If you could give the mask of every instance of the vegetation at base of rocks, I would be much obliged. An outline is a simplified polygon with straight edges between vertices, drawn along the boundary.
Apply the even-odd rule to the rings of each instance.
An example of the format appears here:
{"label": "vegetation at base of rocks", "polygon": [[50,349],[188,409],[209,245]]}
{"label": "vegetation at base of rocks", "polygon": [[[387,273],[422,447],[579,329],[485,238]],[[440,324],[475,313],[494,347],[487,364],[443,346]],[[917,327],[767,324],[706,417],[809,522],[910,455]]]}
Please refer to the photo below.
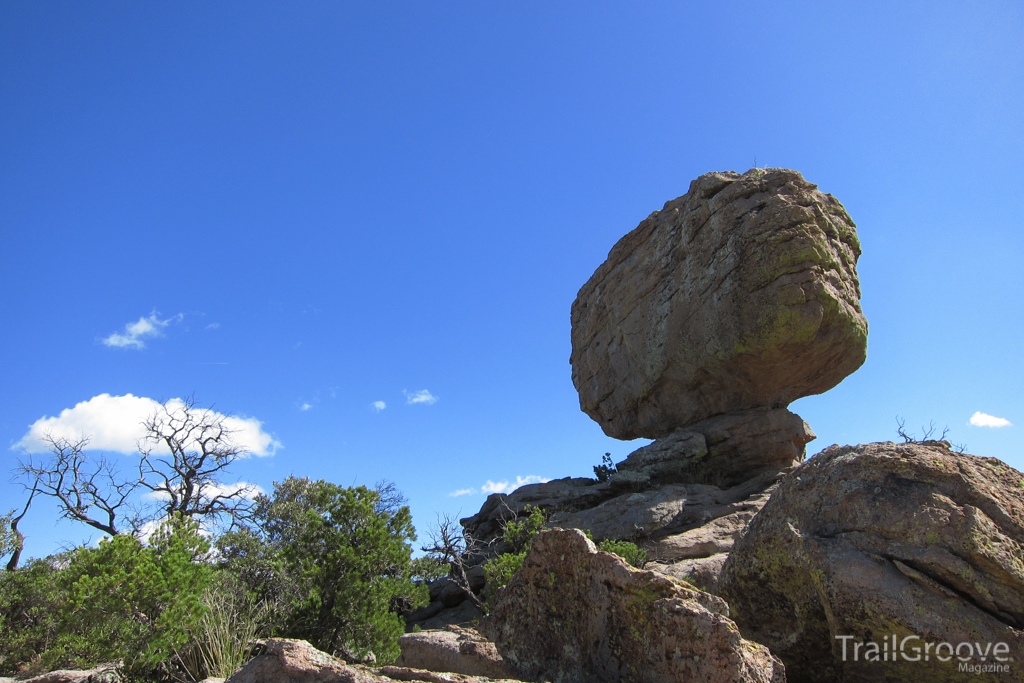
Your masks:
{"label": "vegetation at base of rocks", "polygon": [[605,539],[598,544],[599,550],[614,554],[622,558],[630,565],[641,569],[645,566],[647,559],[647,552],[633,543],[628,541],[618,541],[609,539]]}
{"label": "vegetation at base of rocks", "polygon": [[935,421],[929,421],[928,427],[922,426],[922,434],[921,438],[917,438],[914,433],[906,431],[906,420],[898,415],[895,418],[897,425],[896,433],[902,438],[904,443],[924,443],[930,441],[937,441],[944,442],[954,451],[958,453],[965,453],[967,448],[966,444],[953,444],[947,441],[946,437],[950,431],[948,426],[943,428],[941,434],[934,438],[936,427]]}
{"label": "vegetation at base of rocks", "polygon": [[[346,488],[327,482],[292,477],[275,484],[273,497],[258,496],[253,525],[238,532],[222,545],[226,553],[225,568],[248,566],[238,575],[258,598],[266,600],[274,589],[284,591],[277,604],[276,627],[280,635],[307,640],[316,648],[332,653],[344,650],[361,658],[372,652],[379,661],[393,661],[399,654],[397,639],[405,630],[400,612],[427,603],[427,589],[410,578],[411,542],[416,539],[409,510],[402,499],[387,500],[379,491],[360,486]],[[249,551],[259,545],[258,557],[249,557]]]}
{"label": "vegetation at base of rocks", "polygon": [[485,591],[486,598],[489,600],[496,594],[497,590],[507,585],[513,576],[523,567],[527,552],[523,551],[518,553],[508,553],[500,555],[484,564],[484,571],[486,580]]}
{"label": "vegetation at base of rocks", "polygon": [[[59,668],[82,668],[109,661],[122,661],[121,674],[130,680],[195,682],[210,676],[228,677],[248,659],[253,639],[261,637],[303,638],[318,648],[348,659],[394,660],[398,654],[397,637],[404,632],[403,613],[427,602],[427,587],[412,580],[413,575],[437,574],[436,564],[411,562],[411,542],[416,538],[408,506],[393,485],[343,487],[327,482],[291,477],[275,484],[273,494],[254,496],[246,505],[246,517],[233,517],[229,530],[217,535],[203,524],[203,515],[174,513],[151,533],[110,533],[95,546],[77,548],[0,573],[0,675],[32,674]],[[0,556],[18,551],[21,538],[8,529],[14,513],[0,519],[5,524]],[[80,511],[94,521],[95,506]]]}
{"label": "vegetation at base of rocks", "polygon": [[547,521],[547,514],[543,509],[530,505],[526,505],[521,513],[505,523],[503,530],[503,540],[512,547],[515,554],[527,550],[534,537],[543,529]]}
{"label": "vegetation at base of rocks", "polygon": [[105,539],[93,548],[81,548],[43,560],[36,560],[20,570],[0,575],[0,670],[7,673],[83,667],[106,661],[122,661],[129,674],[169,670],[174,650],[187,642],[189,631],[204,614],[200,597],[216,570],[204,560],[210,544],[199,535],[197,525],[179,517],[160,526],[146,546],[133,536],[121,535]]}
{"label": "vegetation at base of rocks", "polygon": [[596,478],[601,482],[606,482],[617,470],[610,453],[605,453],[602,457],[601,464],[593,466],[593,468]]}

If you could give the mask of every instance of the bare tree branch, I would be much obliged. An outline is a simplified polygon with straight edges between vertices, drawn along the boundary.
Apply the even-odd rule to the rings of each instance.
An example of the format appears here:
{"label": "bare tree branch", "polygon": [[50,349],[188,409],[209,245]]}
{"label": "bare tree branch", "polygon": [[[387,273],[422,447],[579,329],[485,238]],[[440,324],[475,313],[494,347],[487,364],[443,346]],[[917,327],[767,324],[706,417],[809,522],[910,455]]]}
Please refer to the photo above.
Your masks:
{"label": "bare tree branch", "polygon": [[76,441],[48,434],[43,437],[50,448],[50,457],[38,460],[31,456],[19,464],[18,472],[30,482],[24,487],[57,499],[62,517],[83,523],[111,536],[121,533],[118,517],[123,516],[131,531],[136,531],[140,520],[129,498],[138,486],[137,482],[120,480],[112,463],[102,456],[95,460],[86,456],[85,450],[89,440],[86,436]]}
{"label": "bare tree branch", "polygon": [[445,514],[439,514],[436,523],[429,533],[430,544],[420,547],[429,556],[450,566],[449,577],[463,591],[474,606],[486,614],[487,608],[477,595],[472,591],[466,570],[472,559],[482,557],[484,548],[455,520]]}

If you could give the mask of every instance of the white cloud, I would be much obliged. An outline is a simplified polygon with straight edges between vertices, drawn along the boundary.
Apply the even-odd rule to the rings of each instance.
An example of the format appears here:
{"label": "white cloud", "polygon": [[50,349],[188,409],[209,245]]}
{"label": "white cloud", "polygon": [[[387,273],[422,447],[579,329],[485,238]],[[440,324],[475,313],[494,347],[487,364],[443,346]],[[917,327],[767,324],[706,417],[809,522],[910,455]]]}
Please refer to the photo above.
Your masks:
{"label": "white cloud", "polygon": [[[232,484],[228,484],[214,483],[203,486],[203,500],[209,500],[217,496],[225,496],[241,493],[241,498],[252,500],[257,496],[265,493],[264,489],[258,485],[242,481]],[[163,500],[169,498],[168,494],[161,492],[149,492],[144,495],[144,498],[155,500]]]}
{"label": "white cloud", "polygon": [[370,406],[377,412],[383,411],[387,407],[385,402],[381,400],[377,400],[379,401],[374,401]]}
{"label": "white cloud", "polygon": [[496,482],[489,480],[481,487],[481,491],[488,494],[493,493],[510,493],[522,486],[535,483],[545,483],[552,480],[550,478],[546,478],[536,475],[529,475],[525,477],[517,476],[515,482],[504,481]]}
{"label": "white cloud", "polygon": [[[89,437],[88,449],[131,453],[137,450],[138,442],[145,434],[142,423],[161,408],[161,403],[150,398],[131,395],[114,396],[104,393],[64,410],[56,417],[42,417],[32,424],[28,431],[14,447],[33,453],[48,451],[45,436],[74,440]],[[262,430],[262,422],[254,418],[227,416],[213,411],[193,408],[197,412],[208,413],[211,418],[222,419],[226,428],[230,431],[232,444],[258,456],[272,455],[281,443]],[[166,406],[173,412],[182,410],[186,404],[180,399],[171,399]]]}
{"label": "white cloud", "polygon": [[973,414],[969,420],[969,424],[980,427],[988,427],[997,428],[1001,427],[1012,426],[1010,421],[1006,419],[994,416],[978,411]]}
{"label": "white cloud", "polygon": [[220,324],[216,322],[212,323],[211,323],[206,326],[206,329],[214,330],[219,328]]}
{"label": "white cloud", "polygon": [[307,402],[303,402],[300,407],[299,409],[302,411],[307,411],[312,409],[313,405]]}
{"label": "white cloud", "polygon": [[476,490],[473,488],[467,488],[465,489],[460,489],[449,493],[448,495],[452,497],[457,497],[466,495],[470,495],[476,493]]}
{"label": "white cloud", "polygon": [[433,395],[426,389],[415,392],[403,391],[407,399],[407,404],[425,404],[430,405],[436,403],[439,399],[439,397]]}
{"label": "white cloud", "polygon": [[159,319],[157,312],[153,311],[148,317],[141,317],[138,321],[126,324],[124,334],[116,332],[103,339],[102,343],[110,347],[140,349],[145,348],[144,337],[154,337],[162,335],[162,330],[172,323],[180,321],[184,316],[180,313],[164,320]]}

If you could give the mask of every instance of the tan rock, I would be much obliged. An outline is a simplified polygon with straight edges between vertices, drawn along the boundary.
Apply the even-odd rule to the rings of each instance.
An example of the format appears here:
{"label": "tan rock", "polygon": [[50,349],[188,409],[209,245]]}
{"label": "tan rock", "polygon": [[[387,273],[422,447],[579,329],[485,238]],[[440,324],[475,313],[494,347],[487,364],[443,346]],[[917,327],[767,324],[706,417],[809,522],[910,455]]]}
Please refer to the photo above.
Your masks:
{"label": "tan rock", "polygon": [[505,661],[520,677],[530,680],[552,680],[564,683],[599,683],[605,681],[633,681],[656,682],[697,681],[710,682],[785,681],[784,667],[766,648],[742,639],[734,623],[721,613],[726,607],[721,600],[654,572],[633,569],[615,555],[599,551],[579,530],[554,529],[540,533],[534,540],[522,571],[497,593],[481,631],[493,639]]}
{"label": "tan rock", "polygon": [[512,674],[498,653],[493,643],[482,637],[476,630],[451,626],[444,630],[421,631],[404,635],[399,640],[401,655],[394,665],[440,672],[450,672],[495,678],[511,678]]}
{"label": "tan rock", "polygon": [[315,648],[305,640],[267,639],[265,643],[265,652],[252,659],[230,677],[226,683],[374,683],[383,680],[366,670],[350,667],[343,662]]}
{"label": "tan rock", "polygon": [[572,377],[583,411],[595,419],[609,436],[625,439],[666,437],[676,429],[718,415],[762,407],[783,407],[797,398],[829,390],[864,362],[868,327],[860,308],[856,263],[861,251],[853,223],[836,198],[820,192],[793,170],[757,169],[744,173],[711,173],[694,180],[687,194],[667,203],[619,241],[580,292],[572,307]]}
{"label": "tan rock", "polygon": [[685,559],[666,564],[656,563],[649,563],[645,568],[667,575],[690,584],[700,590],[717,595],[719,578],[724,564],[728,556],[727,552],[704,557]]}
{"label": "tan rock", "polygon": [[[1006,644],[1014,661],[1008,670],[986,672],[986,680],[1020,682],[1024,640],[1024,475],[995,459],[956,453],[944,442],[834,446],[820,453],[786,477],[733,549],[723,569],[719,587],[744,635],[767,645],[783,659],[793,681],[928,681],[977,679],[952,660],[907,661],[902,655],[895,661],[854,661],[853,641],[873,643],[881,650],[885,638],[921,638],[907,646],[945,643]],[[846,661],[842,657],[842,643],[849,644]],[[976,652],[970,662],[984,664]],[[990,651],[986,663],[995,663]]]}
{"label": "tan rock", "polygon": [[56,670],[37,675],[27,679],[10,679],[22,683],[120,683],[122,678],[118,671],[118,665],[111,663],[99,665],[90,669],[82,670]]}

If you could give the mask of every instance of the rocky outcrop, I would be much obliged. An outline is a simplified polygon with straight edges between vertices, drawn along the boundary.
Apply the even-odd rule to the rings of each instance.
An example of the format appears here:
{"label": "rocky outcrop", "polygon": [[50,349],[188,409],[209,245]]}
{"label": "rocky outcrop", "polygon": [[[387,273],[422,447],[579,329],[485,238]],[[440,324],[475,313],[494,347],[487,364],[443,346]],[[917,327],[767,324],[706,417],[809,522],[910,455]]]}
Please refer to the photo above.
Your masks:
{"label": "rocky outcrop", "polygon": [[99,665],[90,669],[80,670],[56,670],[37,675],[30,678],[17,679],[0,677],[0,683],[50,683],[120,683],[122,679],[117,664],[110,663]]}
{"label": "rocky outcrop", "polygon": [[854,224],[836,198],[820,192],[793,170],[755,169],[746,173],[709,173],[693,181],[687,194],[667,203],[614,245],[607,259],[581,289],[572,307],[572,377],[582,408],[610,436],[623,439],[667,437],[677,429],[714,416],[765,407],[784,407],[797,398],[827,391],[860,366],[865,359],[867,324],[860,308],[856,263],[861,251]]}
{"label": "rocky outcrop", "polygon": [[229,678],[227,683],[264,683],[271,681],[278,683],[374,683],[381,680],[369,672],[348,666],[345,662],[315,648],[306,641],[286,639],[267,639],[263,644],[263,652],[251,660]]}
{"label": "rocky outcrop", "polygon": [[512,678],[512,674],[498,653],[493,643],[485,639],[476,630],[451,626],[444,630],[421,631],[404,635],[399,640],[401,654],[395,665],[438,672],[450,672],[495,678]]}
{"label": "rocky outcrop", "polygon": [[511,679],[496,679],[453,673],[442,673],[403,666],[385,666],[378,669],[359,665],[351,666],[315,648],[306,641],[283,639],[269,639],[264,642],[264,652],[251,660],[228,679],[227,683],[385,683],[391,681],[407,681],[423,683],[484,683],[501,680],[511,683],[522,683]]}
{"label": "rocky outcrop", "polygon": [[[994,651],[978,654],[1003,642],[1014,662],[1002,671],[989,669],[987,680],[1020,681],[1024,638],[1024,475],[997,460],[952,452],[946,442],[887,443],[827,448],[785,479],[736,544],[723,569],[719,591],[730,603],[734,617],[746,636],[766,645],[784,660],[791,681],[922,681],[967,680],[956,656],[942,661],[934,648],[941,643],[974,647],[967,663],[979,666],[999,664]],[[932,656],[913,662],[915,646],[923,653],[927,644]],[[892,661],[893,638],[906,652]],[[872,642],[881,661],[867,661]],[[965,646],[955,654],[969,656]]]}
{"label": "rocky outcrop", "polygon": [[555,529],[540,533],[534,540],[522,571],[494,597],[491,614],[485,620],[481,630],[493,640],[507,664],[523,678],[571,683],[597,683],[605,681],[631,681],[776,682],[785,681],[784,667],[766,648],[742,639],[722,600],[653,572],[633,569],[615,555],[599,552],[581,531]]}
{"label": "rocky outcrop", "polygon": [[783,408],[759,408],[731,414],[716,416],[677,430],[671,434],[633,452],[617,466],[617,473],[611,477],[612,485],[627,477],[635,487],[658,483],[695,482],[712,484],[722,487],[734,486],[764,473],[772,474],[800,463],[805,456],[805,445],[816,438],[809,425],[797,415]]}

